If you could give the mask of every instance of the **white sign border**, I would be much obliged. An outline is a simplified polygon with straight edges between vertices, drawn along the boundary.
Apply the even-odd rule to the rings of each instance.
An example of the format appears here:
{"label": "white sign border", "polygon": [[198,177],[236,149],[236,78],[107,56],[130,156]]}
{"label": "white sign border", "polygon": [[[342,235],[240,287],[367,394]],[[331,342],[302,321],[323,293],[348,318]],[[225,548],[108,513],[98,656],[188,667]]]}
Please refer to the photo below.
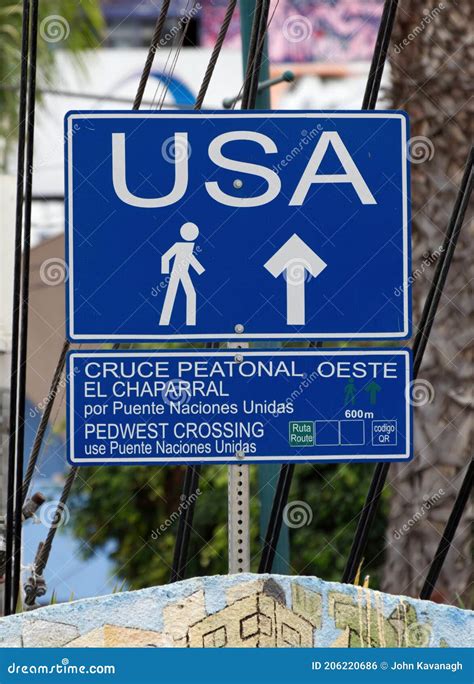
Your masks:
{"label": "white sign border", "polygon": [[[188,357],[194,358],[209,357],[235,357],[236,350],[230,351],[211,350],[207,351],[157,351],[138,350],[134,352],[118,351],[113,352],[97,351],[69,352],[67,374],[68,381],[67,394],[68,429],[67,442],[68,461],[72,465],[126,465],[166,464],[170,465],[199,464],[210,465],[240,463],[254,464],[259,463],[291,463],[295,462],[318,463],[347,462],[407,462],[411,460],[412,424],[412,414],[410,402],[406,399],[407,389],[405,393],[405,418],[406,422],[405,453],[386,457],[378,455],[357,455],[352,458],[347,456],[315,456],[309,457],[304,455],[266,456],[252,456],[242,459],[235,457],[221,460],[217,457],[206,459],[199,457],[167,458],[158,456],[150,458],[117,458],[109,461],[96,458],[75,458],[73,453],[74,447],[74,386],[75,374],[73,365],[75,357],[113,357],[129,358],[140,356],[165,358]],[[296,349],[285,351],[278,350],[272,351],[246,350],[239,351],[244,357],[251,356],[273,357],[300,356],[405,356],[405,387],[409,388],[411,376],[410,349],[364,350],[327,350],[323,349],[303,350]]]}
{"label": "white sign border", "polygon": [[[67,291],[68,303],[66,330],[69,340],[78,342],[97,341],[139,341],[234,340],[328,339],[333,340],[366,339],[406,339],[410,329],[409,322],[410,308],[408,298],[409,289],[408,277],[409,255],[408,216],[408,182],[407,173],[406,118],[402,113],[392,112],[371,112],[370,114],[361,112],[297,112],[233,113],[159,113],[153,112],[133,113],[125,112],[88,112],[67,114],[67,198],[68,204],[67,217],[68,245],[67,250],[68,276]],[[335,333],[312,333],[308,332],[294,333],[261,333],[169,334],[148,334],[144,335],[122,334],[75,334],[74,329],[74,307],[73,208],[73,147],[74,121],[81,120],[127,118],[164,118],[173,119],[210,118],[217,118],[245,119],[252,118],[300,118],[304,119],[331,118],[360,118],[401,119],[402,180],[403,250],[403,331],[377,333],[357,332]]]}

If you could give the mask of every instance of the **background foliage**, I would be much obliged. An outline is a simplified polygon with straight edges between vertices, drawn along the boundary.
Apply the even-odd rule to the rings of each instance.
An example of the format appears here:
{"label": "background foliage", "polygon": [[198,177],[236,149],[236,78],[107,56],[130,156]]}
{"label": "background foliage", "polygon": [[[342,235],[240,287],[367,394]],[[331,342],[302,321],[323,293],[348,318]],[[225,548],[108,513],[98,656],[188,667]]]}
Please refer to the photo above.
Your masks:
{"label": "background foliage", "polygon": [[[98,549],[113,547],[110,553],[117,582],[126,580],[127,585],[134,589],[165,583],[169,577],[178,522],[174,513],[179,510],[184,467],[103,467],[99,468],[81,468],[78,486],[81,493],[71,503],[72,511],[71,522],[79,539],[88,540],[83,552],[86,557]],[[311,524],[290,530],[292,574],[314,574],[328,580],[340,580],[355,529],[355,516],[363,504],[373,467],[363,464],[329,464],[317,467],[310,465],[297,465],[289,501],[303,501],[309,504],[313,514]],[[224,465],[203,467],[190,543],[187,577],[227,573],[227,469]],[[372,586],[377,586],[379,570],[383,560],[383,538],[386,521],[386,505],[384,501],[371,534],[367,557],[373,559],[369,568]],[[258,527],[259,501],[257,495],[257,466],[251,466],[251,533],[252,571],[257,569],[261,546]],[[168,520],[171,525],[162,533],[152,535]]]}
{"label": "background foliage", "polygon": [[[80,50],[94,47],[99,44],[103,21],[98,0],[88,0],[84,2],[73,0],[41,0],[39,4],[38,67],[40,78],[40,89],[42,83],[54,88],[55,58],[59,47],[73,52],[80,64]],[[21,43],[22,3],[11,0],[0,0],[0,141],[4,142],[0,150],[0,168],[5,167],[8,153],[16,138],[21,58]],[[57,42],[46,40],[48,23],[54,15],[60,17],[63,26],[75,29],[67,31],[67,37]]]}

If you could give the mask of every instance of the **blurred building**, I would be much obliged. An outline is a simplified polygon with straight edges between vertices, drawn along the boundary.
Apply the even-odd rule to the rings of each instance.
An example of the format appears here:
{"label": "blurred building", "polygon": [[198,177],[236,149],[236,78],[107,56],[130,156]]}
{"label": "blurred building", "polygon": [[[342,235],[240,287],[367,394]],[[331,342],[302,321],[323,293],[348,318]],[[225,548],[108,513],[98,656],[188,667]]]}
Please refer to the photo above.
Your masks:
{"label": "blurred building", "polygon": [[[383,7],[383,0],[277,0],[273,0],[270,11],[269,38],[269,49],[270,59],[273,64],[312,63],[316,68],[321,64],[345,65],[349,63],[370,61]],[[198,21],[198,34],[201,45],[213,45],[222,22],[228,0],[201,0],[202,9]],[[232,46],[240,46],[239,21],[239,5],[238,5],[229,31],[228,44]]]}
{"label": "blurred building", "polygon": [[[287,63],[316,62],[340,64],[370,60],[384,0],[277,0],[273,0],[270,12],[269,42],[271,63]],[[144,47],[149,44],[152,27],[162,3],[155,0],[101,0],[104,15],[109,29],[107,43],[108,47]],[[229,0],[175,0],[171,3],[164,33],[168,38],[164,43],[170,43],[176,34],[177,19],[182,31],[187,24],[184,46],[212,47],[220,29]],[[237,4],[226,40],[226,47],[240,48],[240,21],[239,4]]]}
{"label": "blurred building", "polygon": [[[0,174],[0,234],[3,238],[0,242],[0,517],[6,514],[6,482],[9,441],[8,437],[9,429],[10,382],[11,364],[12,332],[13,261],[13,249],[15,217],[16,180],[13,176]],[[3,549],[3,531],[0,526],[0,559]],[[8,249],[9,244],[12,248]]]}
{"label": "blurred building", "polygon": [[[124,48],[148,47],[151,37],[154,25],[162,4],[161,0],[116,0],[101,0],[102,9],[107,26],[107,33],[106,46]],[[174,0],[170,3],[167,20],[164,28],[162,46],[171,45],[174,39],[179,39],[187,24],[184,39],[184,46],[199,46],[199,30],[201,14],[202,1]]]}

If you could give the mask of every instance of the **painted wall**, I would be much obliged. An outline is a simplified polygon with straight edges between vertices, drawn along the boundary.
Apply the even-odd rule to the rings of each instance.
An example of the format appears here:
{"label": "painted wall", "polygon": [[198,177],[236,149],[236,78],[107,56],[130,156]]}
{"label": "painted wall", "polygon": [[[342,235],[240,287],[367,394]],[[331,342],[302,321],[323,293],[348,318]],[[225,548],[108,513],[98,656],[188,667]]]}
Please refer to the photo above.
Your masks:
{"label": "painted wall", "polygon": [[[270,12],[269,41],[270,56],[273,63],[315,62],[342,63],[371,60],[383,6],[383,0],[277,0],[272,0]],[[222,23],[228,0],[199,0],[202,7],[199,17],[200,23],[200,45],[213,46]],[[226,47],[240,47],[240,27],[239,6],[238,4],[226,38]]]}
{"label": "painted wall", "polygon": [[0,647],[310,647],[314,646],[361,647],[451,646],[474,647],[474,613],[456,608],[336,583],[323,582],[317,578],[250,574],[192,579],[171,585],[60,604],[0,619]]}

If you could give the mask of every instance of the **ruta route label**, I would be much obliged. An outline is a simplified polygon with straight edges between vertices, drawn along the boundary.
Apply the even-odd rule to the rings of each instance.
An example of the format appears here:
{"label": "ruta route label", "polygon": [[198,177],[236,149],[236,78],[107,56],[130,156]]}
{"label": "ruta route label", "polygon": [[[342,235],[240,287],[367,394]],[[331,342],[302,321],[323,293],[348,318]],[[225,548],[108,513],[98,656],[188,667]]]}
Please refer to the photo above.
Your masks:
{"label": "ruta route label", "polygon": [[409,460],[412,455],[412,418],[409,398],[411,378],[410,350],[314,350],[307,351],[164,351],[70,352],[68,356],[68,460],[75,465],[116,464],[185,463],[390,461]]}

